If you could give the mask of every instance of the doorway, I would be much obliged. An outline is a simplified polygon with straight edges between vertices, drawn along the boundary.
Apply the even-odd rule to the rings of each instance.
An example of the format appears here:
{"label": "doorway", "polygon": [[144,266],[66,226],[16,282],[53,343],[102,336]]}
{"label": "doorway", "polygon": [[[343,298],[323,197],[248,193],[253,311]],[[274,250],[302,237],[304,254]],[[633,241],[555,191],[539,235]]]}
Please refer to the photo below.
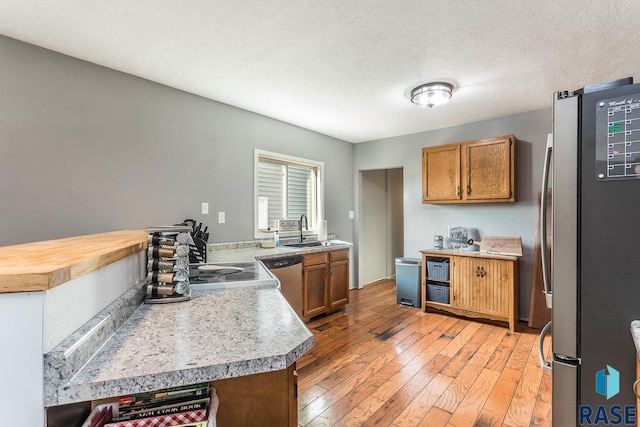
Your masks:
{"label": "doorway", "polygon": [[361,225],[359,234],[358,269],[358,287],[383,279],[395,276],[395,258],[403,256],[404,244],[403,168],[384,169],[364,171],[360,171],[360,198],[359,221]]}

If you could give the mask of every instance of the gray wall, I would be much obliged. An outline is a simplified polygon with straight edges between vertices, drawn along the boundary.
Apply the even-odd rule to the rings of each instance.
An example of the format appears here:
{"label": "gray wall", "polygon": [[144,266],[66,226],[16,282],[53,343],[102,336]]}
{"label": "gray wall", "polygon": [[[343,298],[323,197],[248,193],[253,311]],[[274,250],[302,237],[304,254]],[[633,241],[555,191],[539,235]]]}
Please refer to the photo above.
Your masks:
{"label": "gray wall", "polygon": [[[520,261],[520,318],[528,318],[530,292],[532,279],[534,241],[537,218],[537,197],[539,190],[547,136],[551,129],[551,109],[545,109],[491,120],[415,134],[357,144],[355,148],[355,165],[354,170],[355,182],[360,171],[382,169],[401,165],[404,169],[404,257],[418,257],[420,250],[432,247],[434,234],[446,235],[448,225],[475,227],[479,229],[480,235],[521,236],[524,254]],[[517,149],[517,203],[454,205],[421,204],[421,147],[497,136],[514,134],[518,140]],[[356,212],[356,218],[359,218],[367,212]],[[361,236],[356,236],[356,243],[360,242]],[[360,190],[356,188],[356,199]]]}
{"label": "gray wall", "polygon": [[[446,234],[448,224],[478,227],[482,235],[521,235],[525,254],[521,260],[521,315],[527,318],[532,275],[533,247],[537,214],[536,209],[546,136],[551,128],[551,114],[549,109],[459,126],[354,145],[272,119],[0,36],[0,204],[0,246],[5,245],[123,229],[172,224],[189,216],[208,225],[214,242],[253,240],[253,152],[256,148],[325,162],[325,213],[329,232],[358,245],[357,224],[348,218],[348,210],[356,210],[356,219],[364,215],[354,203],[359,200],[358,171],[402,167],[404,172],[404,256],[414,257],[432,244],[434,234]],[[502,135],[514,133],[518,139],[518,202],[514,204],[460,205],[429,205],[421,203],[421,147]],[[217,211],[226,211],[227,224],[217,224]],[[200,215],[201,202],[209,202],[210,215]]]}
{"label": "gray wall", "polygon": [[[353,240],[353,220],[348,219],[348,211],[353,209],[353,148],[352,144],[96,65],[0,36],[0,56],[2,60],[0,75],[0,246],[70,236],[175,223],[188,217],[208,225],[213,242],[253,240],[253,148],[325,162],[325,214],[330,232],[345,240]],[[210,215],[200,215],[201,202],[209,202]],[[226,224],[217,224],[217,211],[226,211]]]}
{"label": "gray wall", "polygon": [[401,256],[404,250],[403,205],[403,172],[401,168],[362,171],[359,178],[361,199],[359,203],[361,236],[358,247],[359,248],[357,261],[358,269],[358,288],[381,279],[392,277],[395,273],[395,258]]}
{"label": "gray wall", "polygon": [[403,172],[402,168],[387,169],[387,203],[389,220],[387,225],[388,233],[388,250],[390,255],[387,266],[390,275],[395,275],[395,258],[403,256],[404,250],[404,219]]}
{"label": "gray wall", "polygon": [[363,172],[361,176],[362,215],[360,219],[363,230],[358,253],[360,254],[359,259],[367,260],[364,264],[358,263],[359,287],[367,283],[375,281],[388,276],[387,265],[387,225],[386,196],[386,170],[376,170]]}

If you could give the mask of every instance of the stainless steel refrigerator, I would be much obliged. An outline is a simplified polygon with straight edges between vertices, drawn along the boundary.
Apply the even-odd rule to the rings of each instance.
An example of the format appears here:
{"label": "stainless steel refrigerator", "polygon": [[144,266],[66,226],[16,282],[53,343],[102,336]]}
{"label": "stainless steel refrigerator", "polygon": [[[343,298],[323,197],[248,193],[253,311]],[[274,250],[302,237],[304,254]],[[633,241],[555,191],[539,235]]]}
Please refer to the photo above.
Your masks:
{"label": "stainless steel refrigerator", "polygon": [[[636,352],[630,332],[630,321],[640,319],[640,84],[633,84],[631,77],[583,88],[579,90],[554,93],[553,103],[553,127],[547,146],[543,184],[543,195],[549,189],[552,194],[551,218],[545,218],[546,206],[542,203],[541,224],[543,270],[547,303],[552,309],[551,323],[542,332],[540,340],[551,330],[553,359],[547,362],[541,355],[541,363],[552,370],[552,414],[554,426],[601,425],[614,421],[633,422],[636,399],[633,387],[636,376]],[[546,239],[546,227],[551,227],[551,242]],[[547,246],[551,251],[550,260],[546,260]]]}

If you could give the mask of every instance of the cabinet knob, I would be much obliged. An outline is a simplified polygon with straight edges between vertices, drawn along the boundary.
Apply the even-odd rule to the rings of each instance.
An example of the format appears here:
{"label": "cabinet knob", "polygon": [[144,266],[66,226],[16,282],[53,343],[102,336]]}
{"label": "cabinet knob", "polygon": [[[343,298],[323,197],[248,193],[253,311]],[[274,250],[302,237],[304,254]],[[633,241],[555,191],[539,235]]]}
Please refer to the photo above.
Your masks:
{"label": "cabinet knob", "polygon": [[470,196],[471,192],[470,184],[467,184],[467,196]]}
{"label": "cabinet knob", "polygon": [[460,186],[457,186],[457,197],[460,197]]}

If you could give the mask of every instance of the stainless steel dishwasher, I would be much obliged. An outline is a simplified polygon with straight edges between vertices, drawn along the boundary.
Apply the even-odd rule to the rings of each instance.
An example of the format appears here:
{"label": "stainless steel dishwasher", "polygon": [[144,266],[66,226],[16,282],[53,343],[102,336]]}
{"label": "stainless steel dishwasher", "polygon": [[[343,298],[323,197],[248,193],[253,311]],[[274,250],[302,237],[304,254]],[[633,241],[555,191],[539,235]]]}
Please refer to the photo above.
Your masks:
{"label": "stainless steel dishwasher", "polygon": [[293,255],[289,256],[262,260],[263,264],[276,276],[280,283],[281,288],[281,292],[287,301],[301,319],[302,317],[303,306],[302,287],[302,255]]}

